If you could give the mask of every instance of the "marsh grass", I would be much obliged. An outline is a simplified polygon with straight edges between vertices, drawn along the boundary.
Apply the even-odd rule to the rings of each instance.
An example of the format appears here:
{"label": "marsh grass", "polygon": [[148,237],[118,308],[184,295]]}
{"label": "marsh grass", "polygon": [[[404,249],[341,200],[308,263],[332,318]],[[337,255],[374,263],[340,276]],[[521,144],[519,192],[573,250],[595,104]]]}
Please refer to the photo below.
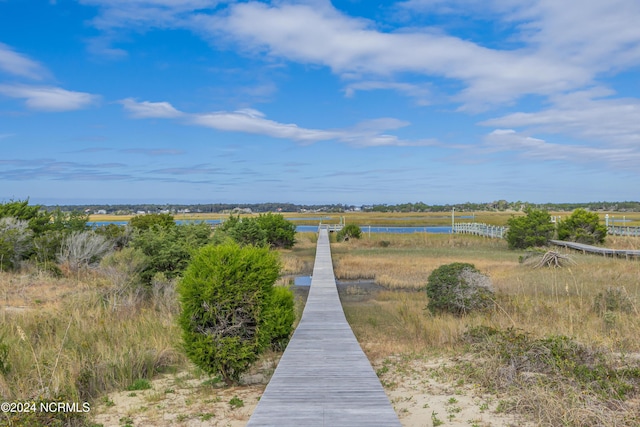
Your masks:
{"label": "marsh grass", "polygon": [[[418,235],[401,236],[379,235],[368,240],[332,245],[336,275],[340,277],[374,277],[377,283],[390,289],[363,303],[344,301],[345,314],[370,360],[380,360],[393,355],[402,355],[402,359],[444,354],[461,361],[449,370],[451,381],[472,381],[495,393],[508,393],[511,397],[502,404],[503,410],[527,414],[538,425],[560,425],[583,426],[609,425],[630,426],[640,425],[640,383],[634,375],[640,376],[640,325],[640,261],[572,253],[577,264],[562,268],[532,268],[517,262],[521,253],[507,250],[503,242],[466,236]],[[475,327],[493,328],[499,331],[521,331],[535,341],[561,336],[606,356],[607,366],[628,369],[632,384],[625,396],[617,395],[613,375],[593,378],[603,384],[600,393],[593,392],[591,386],[581,386],[568,373],[514,373],[510,364],[491,353],[468,347],[463,338],[466,332]],[[453,262],[470,262],[491,278],[496,292],[495,307],[491,312],[463,316],[433,315],[426,311],[427,299],[424,286],[431,271],[441,265]],[[582,371],[588,378],[605,368],[587,365]],[[624,239],[608,242],[618,245],[632,245],[637,243]]]}
{"label": "marsh grass", "polygon": [[[174,320],[177,308],[176,302],[135,300],[115,307],[106,300],[105,283],[93,273],[79,279],[56,279],[35,275],[17,280],[14,276],[4,275],[0,279],[0,294],[9,302],[20,304],[21,310],[8,310],[6,305],[0,311],[0,336],[9,349],[6,359],[11,369],[0,377],[0,394],[3,400],[46,399],[64,399],[68,401],[90,401],[110,390],[124,389],[139,380],[148,378],[171,367],[186,363],[179,349],[180,333]],[[28,282],[17,295],[13,287],[16,283]],[[43,297],[47,302],[40,305],[34,301]],[[77,293],[72,291],[73,284],[78,286]]]}

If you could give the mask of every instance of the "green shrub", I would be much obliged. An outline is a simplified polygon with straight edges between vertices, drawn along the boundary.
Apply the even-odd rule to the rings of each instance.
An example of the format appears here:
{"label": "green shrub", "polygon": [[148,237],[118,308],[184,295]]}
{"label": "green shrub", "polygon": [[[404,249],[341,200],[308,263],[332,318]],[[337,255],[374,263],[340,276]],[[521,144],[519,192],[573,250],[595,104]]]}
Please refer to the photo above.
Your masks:
{"label": "green shrub", "polygon": [[277,351],[283,351],[287,346],[293,330],[292,326],[295,319],[294,298],[293,292],[288,287],[276,286],[273,290],[270,303],[265,314],[265,326],[268,330],[271,348]]}
{"label": "green shrub", "polygon": [[607,229],[605,225],[600,224],[598,214],[594,212],[589,212],[583,209],[576,209],[569,217],[564,220],[559,222],[558,227],[558,239],[563,240],[577,242],[587,244],[603,243],[607,233]]}
{"label": "green shrub", "polygon": [[126,247],[129,243],[132,237],[133,228],[129,226],[119,225],[111,223],[106,225],[100,226],[95,229],[96,233],[104,236],[112,241],[116,250],[120,250]]}
{"label": "green shrub", "polygon": [[429,301],[427,307],[432,313],[441,312],[462,315],[474,310],[485,309],[493,305],[493,293],[490,279],[478,271],[473,264],[465,263],[453,263],[441,266],[432,272],[428,279],[426,290]]}
{"label": "green shrub", "polygon": [[158,273],[163,273],[169,279],[175,278],[183,272],[191,258],[192,252],[210,242],[211,227],[204,223],[189,223],[191,224],[175,225],[167,228],[157,224],[147,229],[142,229],[136,232],[131,244],[135,248],[141,251],[147,258],[146,265],[140,273],[141,281],[149,286],[153,277]]}
{"label": "green shrub", "polygon": [[634,309],[634,303],[625,288],[613,287],[609,287],[603,292],[598,293],[594,298],[593,307],[594,312],[603,317],[610,312],[618,312],[631,313]]}
{"label": "green shrub", "polygon": [[295,237],[296,229],[295,224],[285,219],[282,215],[278,214],[266,213],[268,214],[262,214],[256,218],[242,218],[232,215],[220,226],[216,232],[216,241],[223,242],[227,236],[236,242],[241,245],[268,246],[272,248],[291,248],[295,243]]}
{"label": "green shrub", "polygon": [[241,245],[267,246],[268,242],[266,236],[266,234],[254,218],[242,218],[231,226],[227,225],[228,227],[227,234],[236,242]]}
{"label": "green shrub", "polygon": [[[242,247],[235,244],[225,244],[218,246],[205,246],[198,251],[190,262],[178,287],[182,309],[179,319],[183,332],[184,347],[187,355],[194,363],[210,375],[220,375],[228,385],[235,382],[282,331],[282,321],[274,319],[285,305],[281,303],[285,298],[277,293],[274,298],[274,284],[279,275],[280,265],[277,254],[264,247],[246,246]],[[274,301],[280,301],[277,306]]]}
{"label": "green shrub", "polygon": [[128,391],[137,391],[150,389],[153,387],[152,386],[149,380],[144,378],[139,378],[132,382],[126,389]]}
{"label": "green shrub", "polygon": [[51,217],[50,213],[46,212],[40,205],[29,205],[28,199],[24,201],[12,201],[5,203],[0,203],[0,218],[12,217],[21,220],[27,221],[29,223],[29,227],[36,235],[46,230],[50,225]]}
{"label": "green shrub", "polygon": [[337,233],[336,237],[338,241],[346,241],[352,238],[359,239],[362,233],[360,227],[355,224],[347,224]]}
{"label": "green shrub", "polygon": [[146,214],[144,215],[138,215],[130,219],[129,224],[133,228],[137,230],[147,230],[153,228],[154,226],[158,226],[165,229],[174,227],[176,224],[174,218],[171,214]]}
{"label": "green shrub", "polygon": [[592,392],[606,399],[619,399],[623,400],[636,394],[640,386],[640,368],[633,366],[618,367],[608,360],[603,351],[588,347],[569,337],[557,335],[536,339],[524,332],[511,328],[503,330],[484,326],[469,328],[462,339],[474,346],[474,352],[498,357],[503,363],[504,369],[514,369],[516,373],[528,375],[532,373],[541,374],[538,379],[551,387],[561,378],[570,379],[583,393]]}
{"label": "green shrub", "polygon": [[265,214],[261,214],[256,220],[259,227],[263,231],[268,245],[273,248],[285,248],[287,249],[293,247],[295,243],[296,226],[290,221],[286,219],[280,214],[267,213]]}
{"label": "green shrub", "polygon": [[527,208],[525,217],[512,217],[507,221],[508,229],[505,237],[508,243],[509,249],[525,249],[538,246],[545,246],[553,236],[555,229],[554,225],[551,221],[550,214],[546,211]]}

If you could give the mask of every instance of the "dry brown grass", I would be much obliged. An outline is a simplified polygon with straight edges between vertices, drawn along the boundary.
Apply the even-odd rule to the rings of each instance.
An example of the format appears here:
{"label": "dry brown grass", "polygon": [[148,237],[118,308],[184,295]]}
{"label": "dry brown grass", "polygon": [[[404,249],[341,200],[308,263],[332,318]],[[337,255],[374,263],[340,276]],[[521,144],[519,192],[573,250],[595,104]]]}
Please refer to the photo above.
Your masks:
{"label": "dry brown grass", "polygon": [[315,258],[315,250],[317,239],[316,233],[296,233],[296,245],[291,249],[283,249],[279,251],[282,265],[282,275],[286,276],[295,275],[310,275],[313,270],[313,266]]}
{"label": "dry brown grass", "polygon": [[359,241],[336,243],[332,246],[334,257],[334,271],[338,279],[374,279],[377,284],[392,289],[419,289],[425,286],[428,278],[433,270],[443,264],[454,262],[466,262],[471,256],[478,268],[490,274],[506,265],[517,263],[517,258],[486,249],[505,249],[507,245],[499,241],[470,236],[457,236],[419,233],[403,235],[379,234],[365,237]]}
{"label": "dry brown grass", "polygon": [[[482,317],[482,321],[506,327],[511,326],[533,331],[537,334],[563,334],[607,345],[614,350],[640,351],[640,342],[633,338],[640,335],[638,315],[640,296],[640,261],[607,258],[591,255],[571,254],[578,264],[566,268],[552,269],[533,269],[517,262],[521,253],[507,250],[505,243],[481,238],[432,235],[426,237],[417,235],[405,236],[380,235],[373,239],[332,245],[336,277],[340,279],[375,278],[376,283],[392,290],[418,290],[424,288],[431,272],[441,265],[453,262],[469,262],[490,276],[497,293],[498,308],[489,316]],[[611,287],[620,288],[628,295],[634,309],[631,313],[610,313],[606,319],[594,310],[594,299]],[[424,292],[411,293],[411,301],[405,301],[402,293],[380,294],[377,303],[383,311],[392,299],[396,315],[402,306],[404,311],[412,304],[416,319],[426,319],[418,329],[430,329],[434,319],[428,319],[422,311],[426,304]],[[451,317],[448,322],[463,324],[473,320],[469,318],[459,319]],[[426,346],[444,341],[439,339],[423,341]],[[378,243],[383,240],[391,242],[388,247],[380,247]],[[462,330],[459,326],[445,327],[445,330]],[[440,337],[439,331],[427,335]],[[411,344],[420,342],[413,339],[408,340]]]}
{"label": "dry brown grass", "polygon": [[[377,283],[390,288],[365,303],[343,302],[348,320],[369,358],[378,361],[395,355],[406,361],[429,354],[445,354],[464,361],[468,349],[462,342],[462,336],[468,328],[481,325],[499,329],[515,328],[538,338],[560,335],[570,337],[581,343],[601,349],[614,358],[623,355],[628,367],[639,368],[640,340],[640,261],[608,258],[592,255],[570,254],[577,263],[567,268],[535,269],[517,262],[521,252],[509,251],[502,242],[466,236],[408,236],[378,235],[370,241],[350,242],[332,245],[336,275],[343,278],[374,277]],[[535,425],[595,426],[600,425],[634,426],[640,424],[640,403],[635,397],[625,402],[614,398],[604,400],[570,386],[571,380],[559,378],[559,387],[552,388],[534,383],[512,382],[511,397],[502,404],[504,411],[516,411],[532,418]],[[496,293],[496,306],[492,311],[460,317],[448,315],[431,315],[426,309],[427,295],[422,289],[431,271],[437,267],[452,262],[470,262],[491,277]],[[472,354],[473,378],[484,377],[485,387],[494,387],[502,382],[507,369],[495,360],[482,360]],[[595,302],[612,289],[628,303],[625,310],[605,310]],[[451,371],[451,381],[468,380],[469,371],[464,364]],[[610,243],[618,245],[637,243],[621,238]],[[386,248],[379,245],[382,239],[390,242]]]}
{"label": "dry brown grass", "polygon": [[59,397],[69,401],[87,401],[115,388],[124,388],[138,378],[149,378],[166,368],[183,364],[186,360],[179,350],[180,331],[175,321],[177,310],[176,301],[164,301],[160,295],[156,300],[144,302],[134,296],[121,298],[117,306],[111,304],[108,283],[95,272],[84,272],[68,278],[52,278],[35,271],[33,274],[1,274],[0,279],[0,339],[11,348],[4,362],[10,367],[0,382],[0,396],[5,400],[16,400]]}

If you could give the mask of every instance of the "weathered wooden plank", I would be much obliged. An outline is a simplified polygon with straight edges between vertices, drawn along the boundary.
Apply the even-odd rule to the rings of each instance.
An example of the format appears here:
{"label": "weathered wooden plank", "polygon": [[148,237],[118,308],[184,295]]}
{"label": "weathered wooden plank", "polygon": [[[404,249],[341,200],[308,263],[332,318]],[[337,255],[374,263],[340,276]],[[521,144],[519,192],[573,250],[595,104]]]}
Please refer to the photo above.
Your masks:
{"label": "weathered wooden plank", "polygon": [[247,426],[364,426],[400,426],[399,420],[382,388],[378,378],[359,345],[344,315],[337,291],[331,259],[328,230],[320,230],[311,287],[302,318]]}

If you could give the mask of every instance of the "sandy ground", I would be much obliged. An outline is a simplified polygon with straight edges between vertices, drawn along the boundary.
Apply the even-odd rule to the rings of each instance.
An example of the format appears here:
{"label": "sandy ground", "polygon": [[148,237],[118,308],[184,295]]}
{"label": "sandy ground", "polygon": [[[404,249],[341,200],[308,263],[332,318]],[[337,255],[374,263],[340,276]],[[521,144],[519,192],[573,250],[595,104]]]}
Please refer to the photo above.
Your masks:
{"label": "sandy ground", "polygon": [[[244,379],[245,385],[227,388],[211,384],[206,377],[197,377],[188,371],[165,375],[153,381],[151,390],[125,391],[113,393],[102,399],[92,408],[93,422],[107,427],[116,426],[157,427],[180,426],[188,427],[211,426],[223,426],[238,427],[245,426],[265,387],[268,377],[273,371],[276,361],[268,361],[259,369]],[[407,427],[440,426],[493,427],[533,426],[517,417],[499,412],[499,398],[481,393],[472,385],[445,382],[437,373],[440,366],[452,362],[445,359],[426,360],[422,359],[408,360],[401,358],[389,358],[376,362],[374,366],[403,426]]]}

